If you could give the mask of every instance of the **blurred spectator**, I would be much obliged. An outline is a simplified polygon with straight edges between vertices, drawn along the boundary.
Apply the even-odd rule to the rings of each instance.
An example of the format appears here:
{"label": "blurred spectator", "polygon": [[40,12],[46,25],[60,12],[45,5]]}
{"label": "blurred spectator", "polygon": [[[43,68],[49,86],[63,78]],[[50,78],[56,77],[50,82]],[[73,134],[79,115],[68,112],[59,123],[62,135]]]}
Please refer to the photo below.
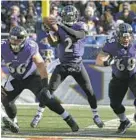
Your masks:
{"label": "blurred spectator", "polygon": [[95,35],[96,35],[96,29],[95,20],[97,20],[97,17],[94,17],[94,9],[90,6],[88,6],[85,8],[84,15],[81,19],[81,21],[85,22],[87,26],[86,25],[87,29],[87,35],[89,36],[86,36],[86,43],[91,44],[95,44],[95,37],[92,36]]}
{"label": "blurred spectator", "polygon": [[135,16],[132,23],[133,32],[136,34],[136,16]]}
{"label": "blurred spectator", "polygon": [[20,13],[20,9],[17,5],[13,5],[10,10],[9,21],[9,29],[10,29],[15,26],[19,24],[19,25],[23,25],[26,21],[25,17],[21,14]]}
{"label": "blurred spectator", "polygon": [[135,18],[135,14],[132,10],[131,12],[130,4],[128,2],[124,2],[122,6],[122,11],[117,13],[115,16],[115,20],[116,20],[120,19],[129,24],[132,24],[133,18],[134,16]]}
{"label": "blurred spectator", "polygon": [[84,16],[84,11],[86,7],[87,3],[88,0],[84,0],[80,1],[74,1],[74,5],[78,10],[81,17]]}
{"label": "blurred spectator", "polygon": [[83,16],[81,20],[85,22],[87,25],[88,31],[88,35],[92,35],[96,34],[96,30],[95,21],[97,22],[97,20],[100,20],[98,18],[94,16],[94,9],[92,7],[88,6],[87,6],[84,12],[84,18]]}
{"label": "blurred spectator", "polygon": [[111,32],[113,32],[111,31],[115,29],[115,22],[113,18],[113,17],[110,12],[107,11],[105,12],[104,13],[101,17],[100,22],[100,26],[103,27],[103,31],[105,34],[109,34]]}
{"label": "blurred spectator", "polygon": [[52,3],[50,10],[50,16],[57,17],[58,15],[58,9],[57,5],[53,4]]}
{"label": "blurred spectator", "polygon": [[98,11],[96,6],[95,3],[96,2],[94,2],[90,0],[89,0],[86,5],[87,8],[88,6],[93,8],[94,12],[94,16],[99,17],[100,16],[100,12]]}
{"label": "blurred spectator", "polygon": [[136,13],[136,1],[131,1],[131,10]]}
{"label": "blurred spectator", "polygon": [[37,39],[36,30],[37,19],[37,15],[34,5],[35,4],[31,1],[28,2],[28,7],[27,11],[26,20],[25,24],[23,25],[29,34],[30,37],[35,40]]}
{"label": "blurred spectator", "polygon": [[[117,13],[119,10],[119,2],[117,1],[110,1],[109,7],[111,12],[113,15],[114,17],[115,13]],[[106,6],[106,8],[107,8],[107,7]]]}
{"label": "blurred spectator", "polygon": [[17,26],[20,21],[19,14],[20,16],[20,8],[18,6],[14,5],[11,7],[10,20],[10,28],[14,27],[12,26]]}
{"label": "blurred spectator", "polygon": [[50,10],[50,16],[51,16],[55,17],[57,21],[61,21],[61,17],[59,15],[59,9],[57,5],[53,4],[52,3]]}

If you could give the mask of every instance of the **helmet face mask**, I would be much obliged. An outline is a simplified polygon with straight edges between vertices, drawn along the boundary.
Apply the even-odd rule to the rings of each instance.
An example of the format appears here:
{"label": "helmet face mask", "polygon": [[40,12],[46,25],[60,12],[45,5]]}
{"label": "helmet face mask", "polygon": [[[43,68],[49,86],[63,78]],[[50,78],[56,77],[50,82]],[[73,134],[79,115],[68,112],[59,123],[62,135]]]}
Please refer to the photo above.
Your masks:
{"label": "helmet face mask", "polygon": [[123,24],[120,24],[117,30],[117,32],[118,42],[124,47],[128,47],[131,43],[132,42],[134,37],[133,36],[133,30],[131,26],[132,25],[130,25],[126,23],[121,23]]}
{"label": "helmet face mask", "polygon": [[22,49],[20,48],[23,48],[24,43],[23,45],[24,41],[24,39],[10,39],[10,44],[13,51],[17,53],[18,52]]}
{"label": "helmet face mask", "polygon": [[119,40],[121,45],[123,45],[125,47],[129,46],[130,42],[131,44],[132,39],[132,35],[129,33],[123,33],[122,36],[121,35]]}
{"label": "helmet face mask", "polygon": [[63,23],[69,26],[71,26],[75,23],[77,22],[79,15],[78,11],[77,10],[74,6],[70,5],[66,6],[65,6],[61,13],[62,21]]}
{"label": "helmet face mask", "polygon": [[10,32],[9,39],[10,45],[13,52],[18,53],[24,46],[25,41],[27,36],[27,32],[26,31],[23,27],[19,26],[15,26],[17,27],[13,27]]}

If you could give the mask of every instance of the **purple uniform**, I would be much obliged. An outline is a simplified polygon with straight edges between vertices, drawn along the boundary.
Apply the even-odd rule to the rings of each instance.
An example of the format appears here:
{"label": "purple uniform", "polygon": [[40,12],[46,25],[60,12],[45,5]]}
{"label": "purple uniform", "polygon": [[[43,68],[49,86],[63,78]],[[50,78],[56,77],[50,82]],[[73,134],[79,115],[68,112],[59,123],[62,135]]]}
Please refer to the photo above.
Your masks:
{"label": "purple uniform", "polygon": [[6,65],[7,66],[10,73],[14,78],[19,79],[24,79],[30,75],[36,70],[36,66],[32,60],[32,56],[36,54],[38,51],[38,46],[36,42],[35,42],[31,39],[26,39],[24,46],[24,48],[19,53],[15,54],[14,54],[12,50],[11,52],[9,41],[7,40],[2,41],[1,50],[2,59],[3,59]]}
{"label": "purple uniform", "polygon": [[40,43],[39,44],[39,51],[41,55],[44,60],[47,59],[51,59],[51,60],[55,59],[54,49],[50,46],[46,44]]}
{"label": "purple uniform", "polygon": [[119,44],[116,40],[115,38],[110,38],[112,39],[109,39],[107,43],[105,45],[103,49],[103,51],[108,53],[112,56],[116,58],[116,61],[114,65],[112,65],[112,71],[115,76],[119,78],[123,78],[122,79],[130,77],[135,73],[136,73],[136,44],[130,44],[126,49]]}
{"label": "purple uniform", "polygon": [[[61,63],[66,63],[64,64],[71,63],[76,63],[81,62],[84,51],[85,38],[84,38],[80,40],[76,40],[78,39],[74,38],[66,32],[60,27],[59,28],[58,32],[60,39],[60,43],[58,49],[58,56],[60,60]],[[82,22],[77,22],[79,23],[74,24],[71,28],[78,31],[79,30],[86,30],[86,24]]]}

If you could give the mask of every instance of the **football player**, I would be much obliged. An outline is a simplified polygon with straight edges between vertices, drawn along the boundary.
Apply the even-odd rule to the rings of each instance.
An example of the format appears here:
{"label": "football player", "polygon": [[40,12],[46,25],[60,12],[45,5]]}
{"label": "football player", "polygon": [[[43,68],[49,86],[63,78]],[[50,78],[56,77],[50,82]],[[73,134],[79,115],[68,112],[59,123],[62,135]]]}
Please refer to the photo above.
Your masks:
{"label": "football player", "polygon": [[17,113],[16,105],[14,103],[18,96],[24,89],[28,89],[32,91],[42,105],[46,105],[49,109],[55,112],[60,115],[65,120],[67,124],[71,127],[72,131],[78,131],[79,127],[78,126],[72,117],[68,112],[64,110],[64,109],[56,99],[52,97],[50,93],[47,89],[48,83],[48,76],[44,63],[44,61],[41,56],[39,52],[37,43],[33,40],[32,39],[27,37],[27,33],[25,29],[20,26],[16,26],[11,29],[11,30],[9,34],[9,39],[2,42],[1,48],[1,52],[2,58],[4,61],[9,71],[10,75],[7,81],[4,86],[5,92],[7,96],[6,97],[2,99],[2,103],[9,118],[13,120],[13,122],[17,123],[16,115]]}
{"label": "football player", "polygon": [[57,59],[55,59],[55,48],[50,45],[47,39],[47,37],[44,38],[38,43],[39,47],[39,51],[41,55],[45,62],[45,64],[47,68],[48,73],[53,73],[51,72],[55,69],[56,65],[60,64],[59,63],[59,60]]}
{"label": "football player", "polygon": [[[70,75],[74,78],[84,91],[87,97],[88,102],[91,108],[91,110],[93,114],[93,119],[95,124],[101,129],[104,125],[99,116],[97,109],[97,101],[91,85],[90,79],[82,61],[82,57],[84,52],[84,48],[86,32],[86,27],[85,23],[81,22],[77,22],[78,20],[79,14],[77,10],[74,6],[70,5],[67,6],[63,8],[61,15],[62,19],[62,23],[56,23],[55,19],[49,17],[44,19],[45,24],[48,24],[48,28],[49,27],[58,35],[59,41],[58,51],[59,53],[58,58],[59,56],[60,63],[61,64],[57,65],[51,77],[49,84],[49,91],[50,91],[52,95],[53,93],[58,87],[65,78]],[[35,126],[37,125],[41,118],[37,119],[37,116],[42,116],[42,113],[38,111],[42,108],[44,108],[44,105],[40,104],[37,114],[34,118],[32,122]]]}
{"label": "football player", "polygon": [[96,65],[101,66],[111,66],[112,70],[112,78],[109,84],[109,91],[110,105],[114,112],[119,118],[120,120],[120,124],[118,128],[117,133],[123,134],[125,133],[127,128],[128,128],[132,125],[131,124],[130,120],[126,117],[125,112],[125,108],[123,104],[122,103],[124,97],[127,92],[128,88],[133,92],[135,98],[136,96],[136,44],[133,42],[134,38],[131,25],[130,25],[126,23],[121,23],[118,27],[116,31],[116,35],[107,40],[107,41],[102,50],[98,55],[96,61]]}

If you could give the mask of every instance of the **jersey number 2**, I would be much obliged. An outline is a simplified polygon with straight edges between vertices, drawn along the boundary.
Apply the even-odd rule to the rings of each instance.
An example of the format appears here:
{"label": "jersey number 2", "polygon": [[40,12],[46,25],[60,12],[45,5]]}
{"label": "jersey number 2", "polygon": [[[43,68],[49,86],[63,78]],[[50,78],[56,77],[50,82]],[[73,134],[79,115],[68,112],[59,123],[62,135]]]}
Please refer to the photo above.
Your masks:
{"label": "jersey number 2", "polygon": [[65,47],[65,52],[73,52],[73,51],[72,47],[71,49],[72,43],[71,37],[70,39],[69,37],[65,39],[65,41],[67,44],[66,49]]}

